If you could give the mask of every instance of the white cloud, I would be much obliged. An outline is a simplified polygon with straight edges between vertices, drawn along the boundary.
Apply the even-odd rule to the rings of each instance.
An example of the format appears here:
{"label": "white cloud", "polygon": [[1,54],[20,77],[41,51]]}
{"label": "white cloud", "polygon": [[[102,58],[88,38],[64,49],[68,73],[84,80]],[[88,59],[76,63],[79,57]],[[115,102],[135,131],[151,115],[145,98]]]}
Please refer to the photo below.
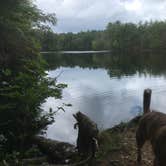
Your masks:
{"label": "white cloud", "polygon": [[62,32],[70,32],[68,31],[76,32],[84,30],[99,29],[104,29],[109,21],[114,21],[119,20],[123,22],[135,22],[149,20],[162,20],[166,18],[166,0],[101,0],[46,0],[36,0],[37,6],[46,12],[55,12],[57,16],[58,22],[57,26],[53,28],[55,31]]}
{"label": "white cloud", "polygon": [[139,0],[135,0],[131,2],[130,1],[126,1],[124,4],[124,5],[126,9],[127,10],[131,11],[129,10],[134,11],[141,11],[142,4]]}

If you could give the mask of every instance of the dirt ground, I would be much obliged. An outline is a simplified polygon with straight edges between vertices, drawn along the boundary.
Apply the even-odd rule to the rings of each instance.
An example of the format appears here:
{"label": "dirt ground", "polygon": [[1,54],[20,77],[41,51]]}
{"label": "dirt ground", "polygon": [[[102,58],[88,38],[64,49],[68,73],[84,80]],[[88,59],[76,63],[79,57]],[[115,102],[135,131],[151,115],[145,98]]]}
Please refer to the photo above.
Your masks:
{"label": "dirt ground", "polygon": [[[102,160],[95,165],[104,166],[137,166],[136,161],[137,151],[136,146],[136,142],[135,137],[136,127],[135,127],[123,131],[121,134],[121,139],[122,137],[120,144],[121,145],[120,149],[116,150],[113,150],[107,154],[106,155]],[[147,142],[144,146],[142,150],[142,160],[143,158],[142,165],[140,166],[152,166],[153,160],[153,155],[151,146],[149,142]]]}

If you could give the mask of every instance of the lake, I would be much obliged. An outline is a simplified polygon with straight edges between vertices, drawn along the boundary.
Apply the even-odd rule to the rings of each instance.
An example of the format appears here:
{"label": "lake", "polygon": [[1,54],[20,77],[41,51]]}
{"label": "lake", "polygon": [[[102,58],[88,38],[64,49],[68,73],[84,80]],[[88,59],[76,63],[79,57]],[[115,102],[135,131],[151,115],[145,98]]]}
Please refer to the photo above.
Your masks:
{"label": "lake", "polygon": [[97,123],[100,130],[109,128],[121,122],[124,122],[129,120],[142,112],[142,99],[144,88],[152,88],[152,98],[151,107],[166,113],[166,104],[165,100],[166,92],[166,56],[162,54],[153,54],[147,53],[143,55],[117,54],[113,55],[109,52],[104,52],[87,54],[78,52],[78,54],[70,52],[70,53],[61,54],[51,53],[43,54],[49,65],[47,70],[48,76],[54,78],[58,76],[58,82],[67,84],[69,86],[63,90],[63,100],[55,100],[52,98],[48,98],[45,104],[43,104],[43,108],[47,111],[51,107],[55,110],[64,103],[68,103],[72,104],[72,107],[65,107],[65,112],[59,110],[55,117],[55,123],[49,126],[47,132],[46,137],[75,144],[77,135],[77,131],[73,127],[75,120],[72,115],[74,112],[80,111],[84,113]]}

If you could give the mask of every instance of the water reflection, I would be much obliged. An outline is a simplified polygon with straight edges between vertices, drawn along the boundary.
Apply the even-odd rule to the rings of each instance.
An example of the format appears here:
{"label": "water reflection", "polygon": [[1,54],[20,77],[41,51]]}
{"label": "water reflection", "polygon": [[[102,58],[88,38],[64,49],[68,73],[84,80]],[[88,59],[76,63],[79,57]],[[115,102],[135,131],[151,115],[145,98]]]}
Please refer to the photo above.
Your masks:
{"label": "water reflection", "polygon": [[55,100],[52,98],[48,98],[46,103],[42,106],[47,110],[51,107],[55,109],[64,102],[73,104],[72,108],[67,108],[66,112],[59,112],[56,116],[56,122],[48,128],[47,137],[70,142],[75,143],[77,131],[73,130],[74,119],[72,115],[74,112],[81,111],[85,113],[97,123],[100,129],[106,129],[122,121],[127,121],[142,111],[142,93],[145,88],[150,88],[153,90],[152,95],[152,108],[165,112],[166,105],[165,98],[166,93],[165,62],[155,61],[149,58],[149,62],[153,61],[155,63],[149,64],[147,58],[145,65],[141,64],[135,59],[134,64],[128,64],[128,62],[132,62],[132,59],[124,60],[124,64],[121,64],[124,57],[120,57],[123,59],[119,59],[116,57],[110,57],[110,55],[100,55],[82,56],[80,55],[76,57],[72,55],[65,55],[63,58],[59,55],[51,57],[47,56],[47,60],[51,59],[50,63],[51,67],[49,73],[49,77],[56,77],[60,73],[62,73],[57,82],[62,82],[68,84],[68,88],[63,91],[63,100]]}
{"label": "water reflection", "polygon": [[44,55],[45,58],[49,64],[49,69],[54,70],[60,67],[74,67],[78,66],[82,68],[87,68],[92,69],[101,68],[106,69],[108,73],[111,78],[114,76],[116,77],[120,77],[126,75],[130,75],[138,73],[142,74],[142,73],[146,74],[159,75],[165,75],[166,73],[166,55],[164,54],[155,54],[145,53],[140,55],[136,54],[132,55],[128,54],[129,55],[118,54],[113,55],[109,53],[102,54],[49,54],[49,53]]}

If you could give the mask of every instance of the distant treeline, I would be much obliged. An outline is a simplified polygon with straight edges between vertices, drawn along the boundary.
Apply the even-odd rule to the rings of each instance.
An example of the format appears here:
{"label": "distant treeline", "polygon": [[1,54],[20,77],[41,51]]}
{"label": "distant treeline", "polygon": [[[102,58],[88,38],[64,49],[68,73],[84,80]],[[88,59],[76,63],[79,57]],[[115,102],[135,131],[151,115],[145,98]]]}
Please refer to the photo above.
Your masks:
{"label": "distant treeline", "polygon": [[48,31],[38,31],[36,34],[42,44],[42,51],[65,50],[106,50],[104,49],[119,51],[132,51],[136,52],[141,51],[157,51],[166,49],[166,21],[160,21],[140,23],[136,24],[132,23],[122,23],[118,21],[117,22],[108,24],[105,30],[101,31],[91,31],[75,33],[63,33],[59,34]]}
{"label": "distant treeline", "polygon": [[63,50],[94,50],[107,49],[104,36],[105,35],[104,31],[94,31],[80,32],[76,34],[74,33],[68,32],[70,33],[65,33],[57,34],[50,31],[40,32],[38,30],[37,34],[42,44],[41,43],[43,52],[44,51]]}

